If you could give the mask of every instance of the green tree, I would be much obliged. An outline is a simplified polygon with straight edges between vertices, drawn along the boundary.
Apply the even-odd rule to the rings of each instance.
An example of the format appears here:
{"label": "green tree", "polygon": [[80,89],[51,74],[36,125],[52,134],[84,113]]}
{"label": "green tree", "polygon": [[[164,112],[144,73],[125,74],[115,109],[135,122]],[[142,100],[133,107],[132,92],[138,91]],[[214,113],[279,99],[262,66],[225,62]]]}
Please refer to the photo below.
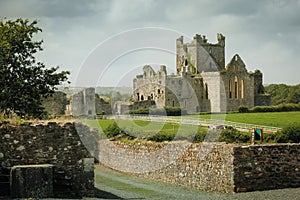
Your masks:
{"label": "green tree", "polygon": [[291,86],[283,84],[272,84],[265,87],[266,94],[267,93],[271,95],[271,105],[277,105],[281,104],[294,103],[296,104],[300,102],[300,85]]}
{"label": "green tree", "polygon": [[69,73],[68,71],[57,72],[59,67],[46,68],[43,63],[36,61],[35,55],[38,51],[42,51],[42,46],[43,41],[37,41],[33,40],[34,35],[42,31],[37,25],[37,21],[30,22],[29,20],[18,19],[13,21],[4,19],[0,21],[0,111],[7,115],[11,112],[13,112],[22,117],[40,117],[45,113],[41,103],[42,98],[51,95],[56,88],[56,86],[67,80]]}
{"label": "green tree", "polygon": [[282,131],[277,134],[275,138],[276,142],[281,143],[299,143],[300,141],[300,122],[291,124],[283,129]]}

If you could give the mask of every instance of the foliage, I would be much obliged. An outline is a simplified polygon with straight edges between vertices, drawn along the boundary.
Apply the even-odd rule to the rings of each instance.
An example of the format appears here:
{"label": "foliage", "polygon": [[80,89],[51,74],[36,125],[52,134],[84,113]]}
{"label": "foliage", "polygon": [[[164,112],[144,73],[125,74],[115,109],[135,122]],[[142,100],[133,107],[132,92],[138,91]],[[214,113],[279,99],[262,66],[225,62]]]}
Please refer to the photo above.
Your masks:
{"label": "foliage", "polygon": [[224,129],[221,133],[219,138],[219,142],[234,143],[245,143],[250,142],[250,136],[247,134],[242,133],[238,131],[238,130],[231,127]]}
{"label": "foliage", "polygon": [[267,143],[276,143],[276,138],[277,134],[273,133],[264,133],[264,136],[263,141]]}
{"label": "foliage", "polygon": [[41,104],[42,98],[48,96],[53,93],[56,88],[56,86],[67,80],[68,71],[63,71],[57,74],[58,67],[54,67],[46,69],[44,64],[36,61],[35,54],[43,48],[41,46],[43,41],[34,41],[33,38],[36,33],[43,31],[37,26],[37,21],[30,22],[27,20],[18,19],[14,21],[8,20],[0,20],[0,75],[1,92],[0,95],[0,110],[6,115],[13,112],[22,117],[30,116],[31,117],[40,117],[45,113]]}
{"label": "foliage", "polygon": [[114,123],[108,126],[104,131],[105,135],[106,133],[107,138],[116,137],[114,136],[123,135],[125,133],[122,129],[121,130],[115,121]]}
{"label": "foliage", "polygon": [[266,88],[265,89],[266,93],[271,94],[271,105],[275,105],[291,103],[298,104],[300,101],[300,84],[294,86],[290,86],[283,84],[272,84],[264,87]]}
{"label": "foliage", "polygon": [[134,116],[134,114],[141,115],[148,115],[149,113],[149,108],[145,108],[143,109],[131,110],[130,109],[129,114],[133,114]]}
{"label": "foliage", "polygon": [[285,112],[296,111],[300,111],[300,103],[298,104],[294,104],[291,103],[287,104],[282,104],[274,106],[256,106],[250,109],[248,107],[244,107],[244,106],[239,107],[239,113],[246,113],[250,112],[254,113],[265,112]]}
{"label": "foliage", "polygon": [[275,140],[276,142],[281,143],[300,143],[300,123],[298,122],[299,123],[294,123],[284,128],[283,129],[283,130],[276,135]]}
{"label": "foliage", "polygon": [[158,142],[168,141],[172,141],[174,138],[176,134],[174,133],[166,132],[162,132],[162,131],[158,133],[148,139],[148,140]]}
{"label": "foliage", "polygon": [[240,106],[238,109],[239,113],[248,113],[249,111],[248,107],[244,106]]}
{"label": "foliage", "polygon": [[185,115],[187,114],[186,110],[183,110],[179,107],[165,107],[163,108],[154,108],[152,109],[146,108],[135,110],[130,110],[129,113],[130,114],[149,115],[147,114],[154,115],[159,115],[166,116],[164,115],[171,116],[178,116]]}
{"label": "foliage", "polygon": [[201,130],[198,130],[193,140],[194,143],[199,143],[204,141],[205,139],[205,138],[207,131],[203,131],[203,128],[201,132]]}

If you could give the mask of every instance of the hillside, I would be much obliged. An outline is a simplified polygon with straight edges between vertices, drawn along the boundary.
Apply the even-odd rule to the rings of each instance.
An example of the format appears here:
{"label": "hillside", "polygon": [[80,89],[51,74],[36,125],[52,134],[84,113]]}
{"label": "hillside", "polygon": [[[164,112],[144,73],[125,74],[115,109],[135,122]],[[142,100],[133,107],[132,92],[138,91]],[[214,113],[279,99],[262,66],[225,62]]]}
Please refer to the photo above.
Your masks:
{"label": "hillside", "polygon": [[271,105],[276,105],[284,103],[294,103],[296,104],[300,102],[300,84],[292,86],[291,86],[284,84],[271,84],[267,86],[265,86],[265,89],[266,93],[271,94]]}

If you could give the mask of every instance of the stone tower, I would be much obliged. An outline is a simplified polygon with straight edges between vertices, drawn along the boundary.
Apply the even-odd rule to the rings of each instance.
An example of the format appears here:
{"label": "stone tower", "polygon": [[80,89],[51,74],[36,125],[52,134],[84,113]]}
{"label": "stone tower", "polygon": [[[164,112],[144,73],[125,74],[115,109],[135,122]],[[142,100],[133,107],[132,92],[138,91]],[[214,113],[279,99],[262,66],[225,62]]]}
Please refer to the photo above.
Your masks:
{"label": "stone tower", "polygon": [[225,38],[222,34],[218,33],[217,36],[218,43],[214,44],[207,42],[206,36],[202,36],[198,34],[195,35],[193,39],[190,43],[184,43],[182,36],[176,40],[176,48],[177,56],[176,63],[177,73],[179,74],[183,67],[189,66],[189,71],[193,74],[199,74],[202,72],[208,72],[219,71],[225,69]]}

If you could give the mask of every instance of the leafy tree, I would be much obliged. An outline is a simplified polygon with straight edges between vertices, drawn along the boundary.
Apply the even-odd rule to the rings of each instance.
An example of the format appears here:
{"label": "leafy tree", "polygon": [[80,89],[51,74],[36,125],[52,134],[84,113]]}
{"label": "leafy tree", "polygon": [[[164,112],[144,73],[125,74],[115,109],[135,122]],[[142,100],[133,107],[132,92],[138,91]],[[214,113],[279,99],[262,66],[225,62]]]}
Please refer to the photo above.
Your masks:
{"label": "leafy tree", "polygon": [[267,93],[271,94],[271,105],[277,105],[281,104],[294,103],[296,104],[300,102],[300,85],[290,86],[283,84],[272,84],[265,87],[266,94]]}
{"label": "leafy tree", "polygon": [[43,41],[37,41],[33,40],[34,35],[42,31],[37,25],[37,21],[30,22],[29,20],[18,19],[14,21],[4,19],[0,21],[0,111],[7,115],[12,112],[13,112],[22,117],[40,117],[45,113],[41,103],[42,98],[51,95],[56,88],[56,86],[67,80],[68,71],[57,72],[59,67],[46,68],[43,63],[36,61],[35,55],[38,51],[42,51],[42,46]]}

